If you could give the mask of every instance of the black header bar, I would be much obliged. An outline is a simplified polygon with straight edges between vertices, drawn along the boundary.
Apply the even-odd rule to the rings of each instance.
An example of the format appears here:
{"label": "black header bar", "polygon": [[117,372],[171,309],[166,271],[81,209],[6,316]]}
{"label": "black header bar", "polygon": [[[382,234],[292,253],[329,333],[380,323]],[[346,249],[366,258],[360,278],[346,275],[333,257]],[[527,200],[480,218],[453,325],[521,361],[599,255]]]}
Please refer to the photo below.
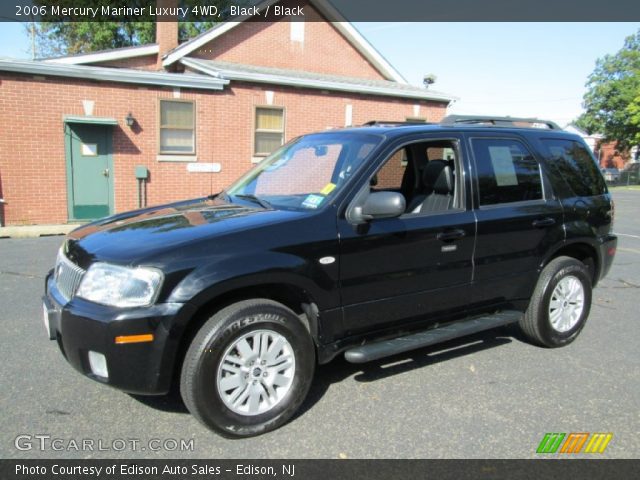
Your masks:
{"label": "black header bar", "polygon": [[50,480],[85,479],[116,480],[120,479],[169,480],[215,479],[220,480],[261,480],[265,479],[337,480],[341,479],[356,480],[427,479],[450,480],[479,479],[506,479],[515,480],[552,478],[569,479],[577,478],[609,480],[613,478],[635,478],[640,465],[640,460],[597,460],[587,459],[561,460],[210,460],[111,460],[0,460],[0,477],[4,480]]}
{"label": "black header bar", "polygon": [[229,19],[238,19],[250,21],[321,21],[321,17],[313,14],[311,6],[320,11],[337,11],[349,22],[478,22],[495,21],[499,22],[550,21],[575,22],[581,21],[596,22],[640,21],[640,2],[623,0],[381,0],[176,0],[176,7],[170,10],[163,6],[167,3],[149,0],[9,0],[0,3],[0,21],[28,22],[33,21],[116,22],[163,21],[223,21]]}

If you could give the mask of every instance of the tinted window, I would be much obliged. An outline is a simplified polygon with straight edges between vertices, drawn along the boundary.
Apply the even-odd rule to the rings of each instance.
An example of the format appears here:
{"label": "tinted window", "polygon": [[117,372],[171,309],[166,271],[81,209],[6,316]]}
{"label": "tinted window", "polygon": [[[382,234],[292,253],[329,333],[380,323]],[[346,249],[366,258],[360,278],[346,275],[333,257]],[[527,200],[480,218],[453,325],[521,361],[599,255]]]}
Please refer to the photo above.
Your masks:
{"label": "tinted window", "polygon": [[555,139],[544,139],[542,141],[548,149],[551,156],[551,161],[553,165],[566,181],[577,196],[591,196],[606,193],[606,186],[601,174],[595,161],[587,149],[581,144],[575,141]]}
{"label": "tinted window", "polygon": [[478,181],[480,205],[490,205],[504,203],[538,200],[543,198],[539,164],[535,159],[521,143],[515,140],[489,139],[473,139],[472,144],[476,162]]}

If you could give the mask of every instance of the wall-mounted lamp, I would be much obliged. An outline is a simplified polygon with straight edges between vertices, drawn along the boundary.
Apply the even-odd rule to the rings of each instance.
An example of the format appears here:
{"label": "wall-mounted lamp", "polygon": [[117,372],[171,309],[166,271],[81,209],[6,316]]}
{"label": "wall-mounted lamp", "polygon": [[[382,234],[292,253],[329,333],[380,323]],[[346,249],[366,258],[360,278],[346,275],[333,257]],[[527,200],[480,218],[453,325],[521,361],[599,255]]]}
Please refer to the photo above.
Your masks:
{"label": "wall-mounted lamp", "polygon": [[126,125],[131,128],[132,127],[133,127],[136,121],[131,112],[129,112],[127,116],[125,118]]}

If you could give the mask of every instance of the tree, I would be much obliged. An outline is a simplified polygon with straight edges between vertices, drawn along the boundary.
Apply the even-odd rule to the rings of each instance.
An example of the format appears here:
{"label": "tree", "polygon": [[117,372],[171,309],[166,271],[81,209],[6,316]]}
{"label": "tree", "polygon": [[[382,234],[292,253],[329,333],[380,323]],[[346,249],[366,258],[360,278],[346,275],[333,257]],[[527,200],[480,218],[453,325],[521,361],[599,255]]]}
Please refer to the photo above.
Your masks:
{"label": "tree", "polygon": [[596,67],[590,75],[586,84],[587,91],[583,98],[583,105],[585,112],[575,121],[576,125],[591,134],[596,133],[602,134],[607,141],[617,141],[620,148],[625,149],[640,143],[640,29],[636,34],[630,36],[625,39],[624,47],[614,55],[608,55],[596,61]]}
{"label": "tree", "polygon": [[[112,0],[103,2],[113,7],[125,6],[145,8],[143,15],[134,17],[103,18],[99,21],[61,21],[78,19],[46,16],[36,19],[25,26],[32,40],[33,56],[39,58],[86,53],[103,50],[154,43],[155,37],[155,17],[150,14],[149,9],[157,3],[152,0]],[[179,22],[179,41],[185,41],[211,28],[217,22],[225,19],[226,8],[229,2],[225,0],[212,0],[207,4],[216,6],[223,15],[212,21],[192,15],[192,8],[197,3],[192,0],[178,0],[178,4],[188,10],[189,16]],[[56,6],[65,7],[97,6],[93,0],[56,0]],[[47,5],[47,0],[34,0],[34,4]]]}
{"label": "tree", "polygon": [[629,122],[635,129],[635,133],[632,140],[632,144],[636,145],[640,145],[640,95],[638,95],[628,106],[626,110],[629,115]]}
{"label": "tree", "polygon": [[35,30],[33,34],[35,38],[36,57],[40,58],[54,56],[80,54],[109,49],[153,43],[155,38],[155,24],[151,22],[34,22]]}

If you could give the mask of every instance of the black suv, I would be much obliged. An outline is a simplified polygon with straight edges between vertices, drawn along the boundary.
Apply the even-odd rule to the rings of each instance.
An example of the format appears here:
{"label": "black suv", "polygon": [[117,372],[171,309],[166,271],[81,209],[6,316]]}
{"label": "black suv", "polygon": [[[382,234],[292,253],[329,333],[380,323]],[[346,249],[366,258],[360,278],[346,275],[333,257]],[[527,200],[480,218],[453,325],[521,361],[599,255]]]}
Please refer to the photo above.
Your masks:
{"label": "black suv", "polygon": [[325,364],[341,353],[350,362],[366,362],[514,322],[533,343],[556,348],[574,341],[585,324],[592,300],[592,288],[610,269],[618,240],[612,233],[614,206],[593,156],[581,139],[543,120],[449,116],[441,124],[400,124],[373,122],[364,126],[306,135],[290,141],[223,192],[207,197],[115,215],[75,229],[62,244],[55,268],[47,275],[44,302],[45,325],[70,365],[94,380],[137,394],[165,394],[178,384],[186,406],[203,424],[227,436],[252,436],[277,428],[291,418],[305,399],[317,364]]}

